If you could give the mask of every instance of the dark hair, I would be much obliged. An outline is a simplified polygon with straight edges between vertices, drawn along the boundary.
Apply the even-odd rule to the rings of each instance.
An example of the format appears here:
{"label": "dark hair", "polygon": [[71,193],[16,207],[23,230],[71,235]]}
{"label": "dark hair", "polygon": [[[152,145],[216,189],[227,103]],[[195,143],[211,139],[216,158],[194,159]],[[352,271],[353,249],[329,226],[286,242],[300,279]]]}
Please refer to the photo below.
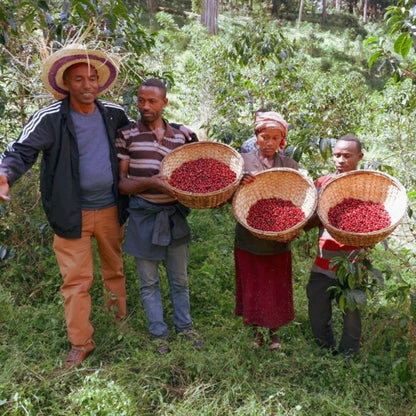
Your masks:
{"label": "dark hair", "polygon": [[163,98],[165,98],[166,97],[167,89],[166,85],[159,79],[154,78],[150,78],[143,81],[140,86],[139,89],[142,87],[155,87],[161,90],[163,94]]}
{"label": "dark hair", "polygon": [[351,135],[345,135],[341,137],[336,141],[342,141],[355,142],[357,146],[358,152],[361,153],[362,149],[362,145],[360,140],[356,137]]}

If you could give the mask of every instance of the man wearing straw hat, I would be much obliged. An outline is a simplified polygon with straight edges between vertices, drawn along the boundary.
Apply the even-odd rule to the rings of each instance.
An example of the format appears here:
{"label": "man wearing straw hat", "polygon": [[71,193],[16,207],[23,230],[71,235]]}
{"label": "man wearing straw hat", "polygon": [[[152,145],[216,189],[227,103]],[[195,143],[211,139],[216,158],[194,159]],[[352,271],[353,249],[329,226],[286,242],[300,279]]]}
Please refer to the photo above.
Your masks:
{"label": "man wearing straw hat", "polygon": [[168,327],[164,320],[162,302],[159,284],[158,263],[164,261],[168,278],[173,309],[173,320],[176,330],[185,340],[191,341],[194,347],[201,347],[202,343],[197,333],[191,329],[192,322],[190,314],[190,307],[187,271],[188,243],[191,238],[190,229],[186,219],[190,210],[176,201],[174,196],[166,185],[165,179],[159,173],[160,163],[165,156],[174,149],[186,143],[186,138],[180,131],[167,124],[162,117],[162,113],[168,102],[166,95],[166,87],[161,80],[151,78],[142,83],[138,91],[138,107],[141,116],[140,120],[120,129],[117,136],[117,145],[120,175],[120,193],[131,195],[129,209],[130,216],[123,248],[126,253],[134,256],[139,274],[142,300],[148,321],[148,329],[156,344],[156,351],[160,354],[167,354],[170,350],[167,344]]}
{"label": "man wearing straw hat", "polygon": [[63,279],[61,290],[64,300],[65,315],[71,348],[65,362],[66,366],[77,365],[94,350],[93,329],[89,320],[91,305],[89,292],[93,279],[93,256],[90,239],[95,236],[101,261],[103,282],[106,294],[107,308],[115,313],[115,321],[121,323],[126,314],[126,298],[121,247],[123,232],[122,224],[124,219],[123,199],[118,195],[118,163],[114,141],[116,130],[129,122],[124,110],[118,105],[97,99],[98,96],[110,90],[116,81],[118,70],[118,61],[101,51],[89,50],[80,45],[70,45],[50,55],[43,64],[42,79],[46,87],[58,101],[34,113],[16,141],[10,145],[1,157],[0,170],[0,200],[7,201],[9,189],[37,160],[39,152],[43,152],[40,182],[43,206],[49,222],[55,233],[54,249]]}
{"label": "man wearing straw hat", "polygon": [[[330,268],[330,263],[333,258],[339,256],[350,258],[352,253],[358,250],[358,247],[344,245],[335,240],[321,224],[319,219],[315,213],[305,229],[306,230],[318,225],[320,226],[319,235],[318,253],[312,268],[309,281],[307,285],[308,307],[309,316],[314,337],[320,347],[332,350],[334,354],[340,353],[348,358],[358,353],[361,335],[361,316],[359,308],[352,311],[347,309],[343,316],[343,327],[342,336],[337,350],[332,328],[332,304],[333,294],[327,290],[335,284],[336,275],[334,270]],[[318,191],[337,174],[356,170],[359,163],[363,156],[361,142],[354,136],[345,135],[338,139],[333,150],[333,161],[337,172],[319,178],[314,182]]]}

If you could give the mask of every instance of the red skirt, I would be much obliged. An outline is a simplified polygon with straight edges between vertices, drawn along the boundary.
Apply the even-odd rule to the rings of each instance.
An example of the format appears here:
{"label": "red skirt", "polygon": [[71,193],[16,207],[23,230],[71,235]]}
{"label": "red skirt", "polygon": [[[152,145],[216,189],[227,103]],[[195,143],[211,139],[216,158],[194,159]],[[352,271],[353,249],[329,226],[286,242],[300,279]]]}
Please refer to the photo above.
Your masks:
{"label": "red skirt", "polygon": [[236,304],[235,315],[243,317],[244,324],[249,325],[256,324],[270,329],[278,328],[292,321],[295,316],[294,311],[292,277],[292,262],[291,251],[270,255],[256,255],[235,247],[235,253],[236,287]]}

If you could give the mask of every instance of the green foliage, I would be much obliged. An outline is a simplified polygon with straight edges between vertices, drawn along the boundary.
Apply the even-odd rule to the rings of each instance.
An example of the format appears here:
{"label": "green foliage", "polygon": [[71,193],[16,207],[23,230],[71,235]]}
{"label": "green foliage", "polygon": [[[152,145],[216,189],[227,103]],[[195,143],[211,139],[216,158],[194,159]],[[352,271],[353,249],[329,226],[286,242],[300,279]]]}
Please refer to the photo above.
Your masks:
{"label": "green foliage", "polygon": [[[367,298],[368,294],[375,285],[375,283],[380,283],[382,274],[378,269],[374,268],[370,259],[370,255],[367,250],[362,252],[357,252],[352,258],[336,257],[331,260],[330,268],[335,267],[335,272],[337,280],[337,285],[331,288],[334,292],[338,303],[342,312],[344,312],[348,309],[352,311],[356,309],[362,310],[367,304]],[[372,281],[371,277],[375,278]]]}
{"label": "green foliage", "polygon": [[369,65],[370,69],[376,62],[379,62],[378,72],[387,69],[397,82],[404,78],[409,77],[416,79],[416,63],[414,62],[405,60],[411,50],[416,50],[416,6],[412,0],[398,0],[397,4],[388,7],[385,15],[386,23],[390,28],[390,37],[395,39],[393,45],[393,51],[389,48],[384,38],[380,38],[373,36],[366,40],[365,45],[370,47],[373,53],[369,60]]}

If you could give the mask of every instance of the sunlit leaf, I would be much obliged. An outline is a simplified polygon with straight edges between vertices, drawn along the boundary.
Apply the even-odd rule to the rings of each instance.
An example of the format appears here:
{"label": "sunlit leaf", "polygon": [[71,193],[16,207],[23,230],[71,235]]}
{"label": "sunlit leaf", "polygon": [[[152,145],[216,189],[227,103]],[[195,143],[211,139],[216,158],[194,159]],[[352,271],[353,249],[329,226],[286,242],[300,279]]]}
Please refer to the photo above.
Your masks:
{"label": "sunlit leaf", "polygon": [[368,66],[370,67],[368,68],[371,68],[376,60],[381,56],[382,56],[383,52],[384,51],[378,51],[372,55],[369,60]]}
{"label": "sunlit leaf", "polygon": [[402,51],[403,44],[407,38],[408,34],[407,33],[403,33],[395,40],[394,45],[394,52],[401,55]]}

